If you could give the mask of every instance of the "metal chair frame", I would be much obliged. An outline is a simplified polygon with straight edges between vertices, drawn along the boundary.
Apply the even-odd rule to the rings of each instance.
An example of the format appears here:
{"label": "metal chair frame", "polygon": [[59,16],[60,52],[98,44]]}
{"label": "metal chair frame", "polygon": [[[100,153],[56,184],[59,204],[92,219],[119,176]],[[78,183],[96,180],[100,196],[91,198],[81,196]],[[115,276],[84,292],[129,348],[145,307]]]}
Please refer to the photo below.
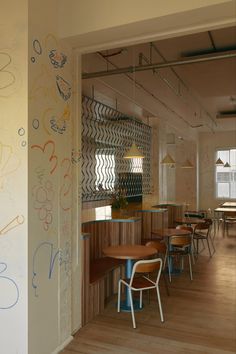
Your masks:
{"label": "metal chair frame", "polygon": [[[133,328],[136,328],[136,323],[135,319],[133,302],[132,291],[140,292],[139,307],[142,308],[142,291],[147,290],[156,289],[160,315],[161,322],[164,322],[164,320],[162,308],[160,295],[159,288],[159,281],[161,273],[162,267],[162,263],[163,263],[161,258],[157,258],[149,260],[141,260],[136,262],[133,267],[131,277],[130,279],[120,279],[118,283],[118,300],[117,311],[120,312],[121,288],[122,284],[128,287],[131,307],[131,312],[132,318]],[[143,278],[145,282],[147,282],[148,286],[142,287],[135,287],[136,274],[143,275],[138,277],[137,279]],[[146,276],[145,274],[154,272],[158,270],[156,280],[155,282]]]}

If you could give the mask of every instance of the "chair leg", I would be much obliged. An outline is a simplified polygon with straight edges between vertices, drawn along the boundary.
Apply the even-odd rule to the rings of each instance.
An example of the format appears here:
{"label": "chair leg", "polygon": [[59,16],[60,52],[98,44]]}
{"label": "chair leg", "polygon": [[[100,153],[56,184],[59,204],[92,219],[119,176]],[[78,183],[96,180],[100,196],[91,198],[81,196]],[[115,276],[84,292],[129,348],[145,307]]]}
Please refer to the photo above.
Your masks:
{"label": "chair leg", "polygon": [[132,291],[129,287],[129,291],[128,291],[130,299],[131,309],[132,320],[133,324],[133,328],[136,328],[136,323],[134,313],[133,302],[132,295]]}
{"label": "chair leg", "polygon": [[119,280],[118,285],[118,299],[117,308],[117,312],[120,312],[120,303],[121,289],[121,283]]}
{"label": "chair leg", "polygon": [[170,262],[170,257],[172,257],[168,255],[167,260],[168,270],[169,278],[169,282],[171,282],[171,277]]}
{"label": "chair leg", "polygon": [[160,294],[158,286],[156,288],[157,293],[157,297],[158,301],[159,309],[160,314],[161,322],[164,322],[164,320],[162,308]]}
{"label": "chair leg", "polygon": [[192,273],[191,257],[191,256],[192,255],[188,254],[189,261],[189,265],[190,279],[193,280]]}
{"label": "chair leg", "polygon": [[184,268],[184,258],[185,257],[181,256],[181,269],[183,272]]}
{"label": "chair leg", "polygon": [[166,291],[168,296],[170,296],[169,288],[168,285],[166,277],[164,271],[162,273],[164,280]]}
{"label": "chair leg", "polygon": [[211,258],[212,256],[211,252],[208,238],[206,239],[207,241],[208,248],[210,256]]}
{"label": "chair leg", "polygon": [[193,265],[195,264],[195,258],[193,248],[191,248],[191,254]]}
{"label": "chair leg", "polygon": [[141,310],[142,307],[142,289],[140,292],[140,297],[139,306]]}
{"label": "chair leg", "polygon": [[210,238],[212,245],[214,253],[213,251],[214,254],[216,250],[215,248],[214,241],[210,235]]}

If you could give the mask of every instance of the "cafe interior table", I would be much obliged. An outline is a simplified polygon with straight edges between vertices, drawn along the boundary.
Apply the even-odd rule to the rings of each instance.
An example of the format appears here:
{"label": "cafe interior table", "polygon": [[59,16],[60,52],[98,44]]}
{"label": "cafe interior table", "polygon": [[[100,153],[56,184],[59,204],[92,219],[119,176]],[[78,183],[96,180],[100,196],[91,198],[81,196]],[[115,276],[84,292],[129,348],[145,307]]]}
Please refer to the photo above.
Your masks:
{"label": "cafe interior table", "polygon": [[[111,246],[103,249],[103,254],[108,257],[116,258],[121,259],[126,259],[125,274],[126,278],[129,279],[131,278],[133,263],[134,260],[138,260],[146,258],[158,254],[155,248],[143,246],[144,245],[120,245],[116,246]],[[128,292],[130,290],[126,286],[126,295],[125,299],[121,304],[121,311],[127,312],[131,312],[131,307],[130,300]],[[133,300],[134,310],[140,310],[139,301]]]}
{"label": "cafe interior table", "polygon": [[224,215],[225,212],[234,214],[235,212],[236,214],[236,208],[232,207],[226,207],[220,206],[222,207],[215,208],[214,211],[214,217],[217,221],[218,227],[219,230],[220,216],[218,215]]}
{"label": "cafe interior table", "polygon": [[184,218],[179,218],[174,221],[178,224],[188,224],[186,225],[191,226],[193,224],[205,223],[204,222],[206,221],[203,219],[192,217],[193,218],[189,217],[182,217]]}
{"label": "cafe interior table", "polygon": [[224,203],[220,205],[220,207],[227,208],[236,208],[236,202],[224,202]]}
{"label": "cafe interior table", "polygon": [[[165,228],[167,229],[159,230],[154,230],[152,233],[152,241],[156,240],[155,239],[155,235],[159,237],[163,237],[165,240],[168,250],[170,250],[170,252],[172,248],[170,242],[171,237],[176,236],[190,236],[191,234],[191,232],[187,230],[174,228]],[[178,274],[182,271],[180,269],[176,268],[173,267],[173,264],[172,257],[169,257],[169,262],[170,272],[173,274]]]}

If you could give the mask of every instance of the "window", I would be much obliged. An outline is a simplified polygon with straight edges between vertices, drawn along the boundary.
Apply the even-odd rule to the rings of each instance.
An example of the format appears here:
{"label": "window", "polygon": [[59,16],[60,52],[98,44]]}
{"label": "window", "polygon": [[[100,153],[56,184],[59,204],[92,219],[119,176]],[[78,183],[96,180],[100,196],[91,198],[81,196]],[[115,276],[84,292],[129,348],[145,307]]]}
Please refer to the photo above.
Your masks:
{"label": "window", "polygon": [[103,191],[109,190],[113,190],[114,189],[115,181],[115,159],[114,154],[104,153],[96,153],[95,158],[96,156],[96,165],[95,169],[96,179],[95,183],[96,187],[96,190]]}
{"label": "window", "polygon": [[216,159],[220,158],[224,163],[228,162],[230,166],[231,167],[217,166],[216,167],[216,197],[219,198],[236,199],[236,149],[226,149],[222,150],[218,150]]}
{"label": "window", "polygon": [[130,160],[131,164],[131,172],[134,173],[143,173],[143,159],[139,158],[134,158]]}

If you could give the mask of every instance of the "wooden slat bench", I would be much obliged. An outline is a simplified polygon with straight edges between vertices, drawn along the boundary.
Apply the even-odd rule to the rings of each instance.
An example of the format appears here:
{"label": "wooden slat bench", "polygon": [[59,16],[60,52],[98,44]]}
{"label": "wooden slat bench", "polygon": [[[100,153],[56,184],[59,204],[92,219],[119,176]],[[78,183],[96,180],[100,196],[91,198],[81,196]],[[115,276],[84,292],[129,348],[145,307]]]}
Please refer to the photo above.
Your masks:
{"label": "wooden slat bench", "polygon": [[92,261],[90,264],[90,284],[91,284],[102,278],[110,272],[111,272],[117,268],[125,264],[125,260],[118,259],[114,259],[109,257],[104,257]]}

